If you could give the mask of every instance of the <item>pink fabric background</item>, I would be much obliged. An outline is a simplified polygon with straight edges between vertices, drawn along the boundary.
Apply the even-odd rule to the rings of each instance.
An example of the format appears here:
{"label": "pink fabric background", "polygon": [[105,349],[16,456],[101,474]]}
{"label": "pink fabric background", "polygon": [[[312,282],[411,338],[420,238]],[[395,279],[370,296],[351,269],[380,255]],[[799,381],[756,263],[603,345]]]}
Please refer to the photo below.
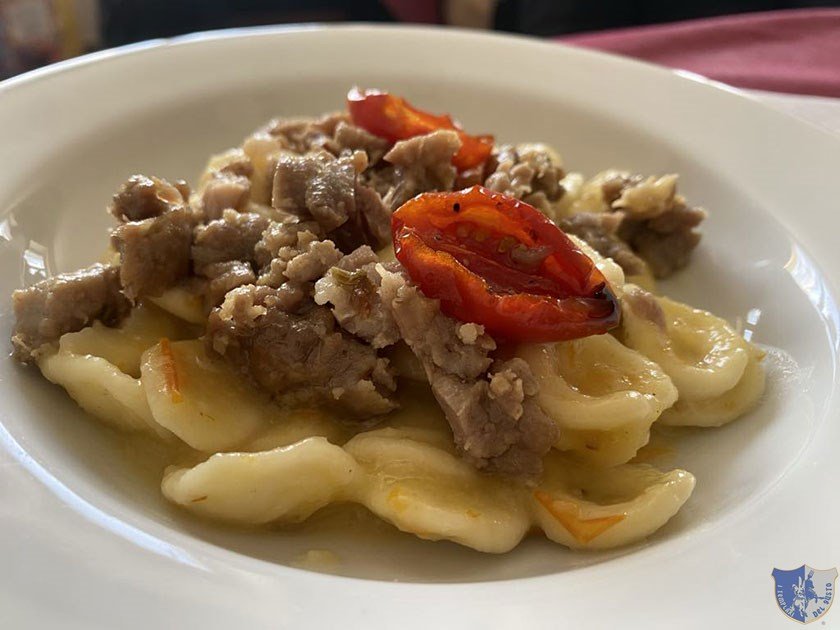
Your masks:
{"label": "pink fabric background", "polygon": [[[800,9],[760,13],[751,13],[673,23],[564,36],[557,39],[566,43],[617,53],[672,67],[689,70],[735,86],[793,93],[840,97],[840,9]],[[437,0],[382,0],[385,5],[397,19],[412,22],[439,23],[441,19]]]}
{"label": "pink fabric background", "polygon": [[677,68],[686,69],[735,86],[793,93],[840,97],[840,9],[809,9],[747,14],[567,36],[559,39],[567,43],[626,55]]}
{"label": "pink fabric background", "polygon": [[381,0],[382,4],[391,14],[395,18],[400,21],[416,23],[440,23],[442,20],[439,9],[437,0]]}

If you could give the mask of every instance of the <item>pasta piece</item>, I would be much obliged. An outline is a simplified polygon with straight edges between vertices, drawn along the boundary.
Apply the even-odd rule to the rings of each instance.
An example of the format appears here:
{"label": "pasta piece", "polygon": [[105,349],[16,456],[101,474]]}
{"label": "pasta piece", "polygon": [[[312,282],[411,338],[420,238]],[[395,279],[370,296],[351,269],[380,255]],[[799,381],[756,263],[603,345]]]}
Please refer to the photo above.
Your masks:
{"label": "pasta piece", "polygon": [[193,468],[169,468],[162,482],[162,491],[165,497],[191,511],[203,516],[245,524],[260,524],[276,521],[291,523],[304,520],[317,510],[340,498],[357,477],[358,465],[341,447],[330,444],[324,437],[311,437],[289,446],[258,453],[218,453]]}
{"label": "pasta piece", "polygon": [[742,377],[735,387],[716,398],[693,401],[679,401],[671,408],[665,411],[659,421],[666,425],[683,426],[717,427],[728,423],[745,414],[756,405],[764,392],[766,377],[761,362],[764,353],[751,347],[750,357]]}
{"label": "pasta piece", "polygon": [[611,335],[598,335],[570,341],[551,344],[525,344],[517,348],[517,354],[529,364],[539,384],[539,402],[544,411],[555,421],[561,430],[556,449],[572,451],[579,459],[596,465],[610,466],[626,462],[648,441],[650,425],[677,400],[677,391],[668,376],[654,363],[639,353],[624,346]]}
{"label": "pasta piece", "polygon": [[207,318],[204,302],[204,296],[184,286],[176,286],[166,290],[161,296],[146,298],[162,309],[183,320],[190,323],[205,325]]}
{"label": "pasta piece", "polygon": [[680,508],[693,492],[695,478],[689,473],[679,469],[664,473],[646,464],[627,464],[608,469],[593,468],[577,464],[560,454],[552,454],[546,460],[543,481],[532,493],[531,504],[536,522],[544,531],[549,539],[574,549],[604,549],[634,543],[648,536],[664,525]]}
{"label": "pasta piece", "polygon": [[310,437],[322,437],[335,444],[343,444],[353,434],[349,426],[343,424],[327,412],[313,408],[293,409],[281,412],[282,418],[264,429],[242,449],[249,452],[265,451],[290,445]]}
{"label": "pasta piece", "polygon": [[651,293],[656,292],[657,284],[649,265],[645,265],[643,270],[640,274],[625,275],[626,282],[637,286]]}
{"label": "pasta piece", "polygon": [[627,423],[619,425],[612,429],[599,431],[581,430],[567,430],[561,433],[560,437],[554,446],[559,451],[567,452],[575,459],[593,466],[608,467],[625,463],[634,458],[637,452],[648,443],[650,436],[650,425],[642,423],[638,424]]}
{"label": "pasta piece", "polygon": [[212,155],[208,161],[200,177],[196,192],[200,194],[213,179],[215,174],[230,166],[248,159],[244,151],[240,148],[232,148],[222,152]]}
{"label": "pasta piece", "polygon": [[244,152],[250,160],[253,167],[253,172],[250,178],[252,186],[251,191],[251,200],[258,204],[270,204],[271,200],[273,175],[278,156],[281,152],[279,141],[266,132],[258,131],[246,139],[242,146]]}
{"label": "pasta piece", "polygon": [[127,431],[147,431],[165,437],[170,433],[156,424],[153,419],[140,381],[126,374],[103,358],[89,355],[77,355],[62,351],[44,356],[37,362],[42,373],[48,380],[65,388],[69,395],[86,411],[100,420],[116,428]]}
{"label": "pasta piece", "polygon": [[256,453],[218,453],[193,468],[171,467],[165,474],[161,490],[169,500],[203,516],[245,524],[294,523],[306,519],[317,510],[335,502],[357,502],[401,530],[429,540],[449,540],[484,552],[503,553],[515,547],[534,524],[544,529],[550,539],[573,548],[605,548],[632,543],[652,533],[674,515],[692,492],[695,478],[681,469],[663,473],[645,464],[624,465],[607,470],[584,466],[556,453],[548,456],[543,480],[536,489],[514,480],[481,474],[458,458],[451,441],[443,431],[430,427],[386,428],[358,434],[342,448],[329,443],[324,437],[310,437],[290,445]]}
{"label": "pasta piece", "polygon": [[603,193],[603,183],[619,175],[619,171],[608,170],[598,173],[587,181],[580,173],[568,173],[560,183],[565,191],[557,206],[558,216],[564,216],[581,212],[605,212],[610,210]]}
{"label": "pasta piece", "polygon": [[179,339],[192,336],[192,331],[190,327],[155,306],[142,304],[133,310],[119,327],[110,328],[97,321],[91,326],[76,332],[64,334],[60,339],[59,346],[61,352],[79,355],[90,355],[103,358],[125,373],[137,379],[140,375],[140,359],[143,352],[163,338]]}
{"label": "pasta piece", "polygon": [[358,435],[345,445],[346,451],[353,456],[367,475],[365,482],[356,485],[357,499],[373,512],[401,530],[429,540],[450,540],[480,551],[499,553],[507,551],[516,546],[530,526],[530,519],[518,487],[509,481],[482,474],[463,461],[455,453],[424,440],[424,430],[409,431],[387,428]]}
{"label": "pasta piece", "polygon": [[597,335],[579,339],[551,344],[522,344],[516,354],[528,362],[540,383],[539,402],[563,428],[598,430],[608,430],[625,423],[650,423],[677,399],[677,393],[669,377],[654,363],[639,353],[624,346],[611,335]]}
{"label": "pasta piece", "polygon": [[660,365],[663,371],[671,378],[683,401],[715,398],[734,387],[742,377],[749,358],[749,345],[722,319],[712,314],[663,297],[653,296],[632,285],[626,285],[625,292],[629,294],[622,302],[622,330],[624,343]]}
{"label": "pasta piece", "polygon": [[387,426],[406,433],[418,432],[421,440],[448,451],[455,452],[455,448],[451,428],[442,409],[438,404],[428,384],[407,383],[402,388],[400,400],[400,408],[390,413],[386,418]]}
{"label": "pasta piece", "polygon": [[555,221],[572,213],[571,209],[575,203],[580,199],[585,181],[585,177],[580,173],[574,172],[569,172],[560,181],[560,185],[564,191],[563,195],[556,201],[552,205],[552,215],[550,218]]}
{"label": "pasta piece", "polygon": [[162,341],[144,353],[141,367],[142,381],[152,414],[156,422],[170,430],[190,446],[204,452],[229,450],[244,443],[269,426],[272,420],[279,418],[282,412],[269,397],[245,380],[222,360],[207,355],[202,341],[196,340],[176,342]]}

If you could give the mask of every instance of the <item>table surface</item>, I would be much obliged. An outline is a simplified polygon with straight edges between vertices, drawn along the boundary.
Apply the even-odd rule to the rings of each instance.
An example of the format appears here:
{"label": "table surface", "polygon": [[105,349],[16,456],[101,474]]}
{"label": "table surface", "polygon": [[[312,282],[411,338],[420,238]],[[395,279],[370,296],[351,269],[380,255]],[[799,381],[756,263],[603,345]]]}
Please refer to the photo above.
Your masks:
{"label": "table surface", "polygon": [[754,90],[749,92],[772,107],[804,120],[840,135],[840,99],[810,96],[792,95]]}

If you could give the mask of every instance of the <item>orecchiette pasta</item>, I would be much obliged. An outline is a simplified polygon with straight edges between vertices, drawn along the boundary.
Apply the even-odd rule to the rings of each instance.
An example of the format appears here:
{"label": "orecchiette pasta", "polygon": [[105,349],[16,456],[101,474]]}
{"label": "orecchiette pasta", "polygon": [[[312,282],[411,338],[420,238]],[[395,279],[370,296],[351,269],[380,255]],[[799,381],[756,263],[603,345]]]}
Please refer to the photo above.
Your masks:
{"label": "orecchiette pasta", "polygon": [[310,437],[322,437],[333,443],[342,444],[354,434],[349,424],[342,423],[331,414],[322,410],[301,408],[284,410],[281,414],[276,414],[273,422],[265,426],[240,449],[249,452],[265,451],[287,446]]}
{"label": "orecchiette pasta", "polygon": [[709,313],[663,297],[641,296],[639,288],[628,285],[623,303],[622,334],[626,345],[640,352],[659,365],[672,380],[678,391],[681,400],[697,400],[714,398],[733,388],[741,379],[749,358],[747,343],[723,320]]}
{"label": "orecchiette pasta", "polygon": [[646,464],[628,464],[608,469],[595,469],[574,464],[558,455],[547,458],[544,480],[533,494],[532,504],[536,522],[551,540],[573,548],[603,549],[630,543],[646,537],[664,525],[681,507],[693,491],[695,480],[691,474],[682,470],[673,470],[665,474]]}
{"label": "orecchiette pasta", "polygon": [[680,400],[672,407],[664,412],[660,420],[664,425],[714,427],[724,425],[743,415],[756,405],[764,391],[766,376],[761,364],[763,353],[755,348],[750,348],[750,354],[747,365],[741,378],[735,386],[718,397],[698,400]]}
{"label": "orecchiette pasta", "polygon": [[[570,172],[563,177],[560,181],[560,185],[563,189],[564,193],[553,205],[552,209],[554,216],[551,217],[553,221],[573,213],[572,209],[576,202],[580,199],[585,181],[585,177],[580,173]],[[596,210],[603,210],[599,206]]]}
{"label": "orecchiette pasta", "polygon": [[650,426],[677,399],[677,392],[668,376],[654,363],[639,353],[624,346],[611,335],[600,335],[561,343],[519,346],[517,354],[528,362],[539,383],[539,402],[543,409],[560,427],[560,440],[556,446],[562,450],[570,450],[583,460],[602,465],[614,465],[628,461],[646,443]]}
{"label": "orecchiette pasta", "polygon": [[273,420],[281,415],[280,409],[264,394],[238,376],[227,363],[207,355],[202,341],[191,340],[175,342],[163,341],[144,352],[141,369],[143,386],[155,421],[175,434],[191,447],[204,452],[222,451],[238,446],[268,427]]}
{"label": "orecchiette pasta", "polygon": [[77,332],[65,334],[60,338],[59,347],[62,352],[79,355],[90,355],[104,358],[123,372],[136,378],[140,376],[140,359],[143,352],[164,337],[175,340],[193,336],[190,326],[152,305],[140,305],[132,311],[130,315],[119,328],[109,328],[97,322],[90,327]]}
{"label": "orecchiette pasta", "polygon": [[120,327],[110,328],[97,324],[78,332],[65,334],[60,338],[57,352],[45,356],[39,363],[40,370],[50,381],[63,386],[79,405],[93,415],[107,423],[120,429],[149,431],[167,439],[172,436],[168,430],[154,421],[139,377],[141,354],[150,346],[158,342],[161,336],[170,336],[177,339],[191,334],[191,327],[153,306],[141,305],[134,309]]}
{"label": "orecchiette pasta", "polygon": [[[746,412],[762,394],[764,383],[760,352],[736,336],[724,322],[708,314],[662,298],[647,296],[664,314],[664,330],[644,307],[628,307],[622,337],[628,345],[607,334],[567,342],[518,346],[515,354],[527,361],[539,383],[539,403],[561,429],[557,450],[545,460],[545,473],[536,487],[480,473],[458,457],[442,415],[430,412],[428,395],[414,394],[378,428],[361,432],[320,409],[281,409],[220,361],[207,355],[201,340],[172,341],[196,333],[190,325],[153,306],[138,308],[121,328],[94,327],[63,336],[56,351],[41,358],[40,367],[49,379],[65,387],[83,408],[110,424],[126,430],[156,431],[161,437],[177,437],[197,451],[213,454],[196,466],[170,467],[161,486],[166,498],[200,515],[239,523],[296,522],[334,502],[357,502],[403,531],[432,540],[450,540],[485,552],[503,552],[513,548],[530,529],[540,527],[551,540],[573,548],[607,548],[640,540],[662,526],[690,496],[695,479],[682,469],[663,473],[645,464],[626,464],[648,440],[651,424],[718,426]],[[732,369],[740,350],[747,360],[734,384],[719,395],[691,399],[693,377],[717,379],[704,373],[715,368]],[[417,363],[396,353],[392,358],[409,379],[425,380]],[[592,253],[611,283],[623,284],[620,268]],[[681,384],[687,382],[689,395],[676,400],[678,388],[657,360],[669,366]],[[713,341],[705,345],[694,339],[687,327],[703,326]],[[639,289],[627,285],[631,303]]]}
{"label": "orecchiette pasta", "polygon": [[390,429],[383,429],[358,435],[345,446],[345,450],[352,455],[366,472],[366,478],[358,487],[356,498],[376,514],[403,530],[430,540],[447,539],[482,551],[503,552],[514,547],[530,527],[529,518],[522,506],[521,496],[512,485],[502,479],[481,475],[452,452],[419,438],[422,433]]}
{"label": "orecchiette pasta", "polygon": [[192,468],[171,468],[162,483],[164,495],[185,508],[205,516],[243,523],[298,522],[331,502],[358,502],[400,529],[430,540],[449,540],[481,551],[501,553],[512,549],[533,526],[541,527],[549,538],[573,548],[601,548],[634,542],[652,533],[674,515],[691,493],[695,479],[680,469],[664,474],[645,464],[626,465],[604,471],[574,463],[560,455],[550,456],[543,481],[534,489],[509,479],[483,475],[456,457],[442,435],[428,429],[403,429],[385,428],[359,434],[342,448],[327,442],[323,437],[306,438],[292,445],[258,453],[221,453]]}
{"label": "orecchiette pasta", "polygon": [[159,296],[149,298],[149,300],[162,309],[187,322],[204,325],[206,322],[206,315],[203,298],[200,294],[190,291],[187,287],[177,286],[169,289]]}
{"label": "orecchiette pasta", "polygon": [[273,171],[271,167],[280,152],[280,147],[277,140],[267,133],[255,133],[243,143],[242,149],[249,159],[253,169],[253,173],[251,177],[251,200],[256,203],[263,204],[269,204],[271,200],[271,192]]}
{"label": "orecchiette pasta", "polygon": [[597,174],[588,180],[578,173],[569,173],[560,182],[566,192],[559,201],[558,212],[560,216],[582,212],[606,212],[609,208],[603,193],[603,184],[618,172],[609,170]]}
{"label": "orecchiette pasta", "polygon": [[201,515],[228,521],[255,524],[279,521],[291,523],[302,521],[319,509],[339,498],[354,481],[359,469],[355,460],[340,447],[331,444],[323,437],[312,437],[288,446],[258,453],[218,453],[193,468],[171,468],[166,472],[162,484],[162,491],[167,498]]}
{"label": "orecchiette pasta", "polygon": [[89,413],[108,424],[120,429],[131,431],[154,431],[155,425],[140,381],[123,372],[104,358],[88,355],[78,355],[62,351],[45,355],[39,362],[39,366],[44,376],[53,383],[61,385],[76,402]]}
{"label": "orecchiette pasta", "polygon": [[[761,353],[735,334],[725,322],[705,312],[646,293],[639,304],[640,289],[625,284],[621,268],[582,245],[625,301],[622,341],[608,334],[552,344],[521,344],[514,353],[527,362],[539,384],[539,405],[560,427],[560,436],[535,487],[513,479],[484,475],[459,458],[442,415],[427,394],[413,393],[375,429],[355,428],[322,409],[282,409],[219,360],[207,354],[202,340],[188,339],[197,332],[189,294],[170,291],[153,306],[138,307],[119,329],[99,325],[61,337],[57,350],[42,357],[39,365],[47,378],[63,386],[85,410],[120,429],[153,432],[165,439],[178,438],[207,459],[197,465],[169,467],[161,484],[167,499],[197,514],[226,521],[251,524],[300,522],[329,503],[356,502],[401,530],[429,540],[449,540],[484,552],[505,553],[536,527],[551,540],[572,548],[599,549],[631,543],[650,535],[675,514],[693,491],[694,477],[681,469],[664,473],[644,463],[627,463],[648,440],[653,421],[674,425],[717,426],[738,417],[754,405],[764,389]],[[407,348],[396,348],[390,357],[399,372],[423,390],[426,375]]]}

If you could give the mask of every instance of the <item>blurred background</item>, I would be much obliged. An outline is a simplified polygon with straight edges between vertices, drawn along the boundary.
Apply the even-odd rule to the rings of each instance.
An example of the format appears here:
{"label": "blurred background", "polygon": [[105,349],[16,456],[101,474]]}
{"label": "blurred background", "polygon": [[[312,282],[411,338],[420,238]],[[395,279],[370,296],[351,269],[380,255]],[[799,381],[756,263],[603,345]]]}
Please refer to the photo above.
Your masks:
{"label": "blurred background", "polygon": [[[687,0],[680,2],[668,0],[257,0],[0,0],[0,79],[56,61],[99,49],[155,38],[221,28],[300,22],[333,22],[356,21],[429,23],[530,34],[542,37],[572,36],[568,40],[587,45],[586,38],[576,40],[573,34],[738,14],[820,7],[840,7],[840,0]],[[697,46],[693,40],[665,33],[671,48]],[[607,41],[599,47],[645,58],[645,43],[640,51],[626,50]],[[807,35],[825,24],[822,16],[797,27]],[[840,41],[840,31],[834,22],[828,41]],[[833,15],[829,13],[811,12],[810,17]],[[711,30],[717,32],[716,22],[709,22]],[[817,47],[825,55],[824,44]]]}

